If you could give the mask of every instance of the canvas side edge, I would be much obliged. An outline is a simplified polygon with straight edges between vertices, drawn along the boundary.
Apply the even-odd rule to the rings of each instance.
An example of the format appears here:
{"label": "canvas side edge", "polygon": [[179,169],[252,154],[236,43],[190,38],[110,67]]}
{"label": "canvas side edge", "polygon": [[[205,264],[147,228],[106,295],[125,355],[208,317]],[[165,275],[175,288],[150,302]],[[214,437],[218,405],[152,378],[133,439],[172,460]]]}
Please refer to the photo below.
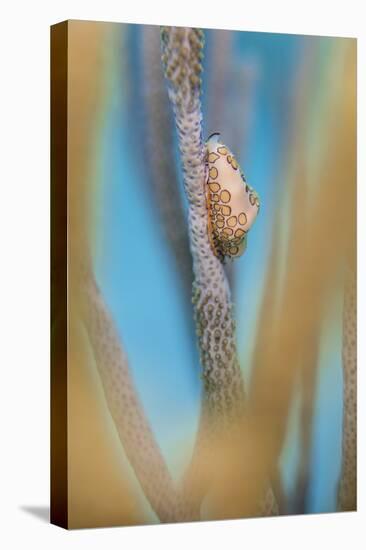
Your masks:
{"label": "canvas side edge", "polygon": [[67,117],[68,51],[68,21],[51,26],[51,389],[51,441],[50,522],[64,528],[68,527],[67,420],[67,335],[68,325],[67,302]]}

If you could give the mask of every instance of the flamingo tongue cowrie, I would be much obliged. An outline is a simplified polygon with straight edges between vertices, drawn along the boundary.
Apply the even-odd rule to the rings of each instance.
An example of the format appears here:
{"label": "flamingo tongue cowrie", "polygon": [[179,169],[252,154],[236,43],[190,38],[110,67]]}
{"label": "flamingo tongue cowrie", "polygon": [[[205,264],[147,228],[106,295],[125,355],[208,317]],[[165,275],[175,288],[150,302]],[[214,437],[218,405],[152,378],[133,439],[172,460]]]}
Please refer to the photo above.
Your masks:
{"label": "flamingo tongue cowrie", "polygon": [[228,147],[221,142],[219,132],[210,136],[206,143],[206,167],[207,171],[206,182],[206,196],[208,212],[208,233],[212,249],[215,255],[224,261],[226,257],[233,258],[241,256],[245,250],[247,234],[257,215],[260,207],[259,199],[255,191],[247,183],[234,156]]}

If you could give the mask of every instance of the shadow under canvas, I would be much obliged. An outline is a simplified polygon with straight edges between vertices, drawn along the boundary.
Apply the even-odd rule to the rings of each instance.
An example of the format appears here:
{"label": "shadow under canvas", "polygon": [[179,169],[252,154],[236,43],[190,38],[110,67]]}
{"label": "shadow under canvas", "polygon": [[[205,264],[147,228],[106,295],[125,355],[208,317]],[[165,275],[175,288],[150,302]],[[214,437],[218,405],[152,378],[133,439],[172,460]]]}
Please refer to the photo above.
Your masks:
{"label": "shadow under canvas", "polygon": [[25,512],[45,522],[49,523],[50,519],[50,510],[49,506],[20,506],[20,509]]}

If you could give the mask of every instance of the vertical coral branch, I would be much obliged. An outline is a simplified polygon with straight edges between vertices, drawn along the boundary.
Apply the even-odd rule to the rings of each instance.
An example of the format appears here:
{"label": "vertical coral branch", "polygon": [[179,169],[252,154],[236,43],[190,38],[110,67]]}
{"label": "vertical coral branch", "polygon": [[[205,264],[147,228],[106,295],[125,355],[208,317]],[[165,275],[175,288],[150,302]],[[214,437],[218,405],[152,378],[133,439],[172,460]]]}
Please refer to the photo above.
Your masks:
{"label": "vertical coral branch", "polygon": [[211,43],[211,55],[208,54],[210,67],[209,71],[208,88],[211,92],[208,98],[207,123],[208,133],[210,134],[219,130],[225,128],[225,134],[228,144],[238,143],[229,139],[227,133],[231,131],[228,121],[226,105],[226,99],[230,94],[232,70],[233,40],[234,32],[226,30],[215,30],[210,32],[212,36]]}
{"label": "vertical coral branch", "polygon": [[184,186],[189,205],[189,232],[194,274],[193,297],[196,324],[204,387],[200,426],[193,459],[186,475],[186,484],[189,488],[190,496],[198,507],[207,489],[207,465],[205,473],[206,481],[203,480],[208,431],[212,433],[217,420],[228,420],[236,409],[242,407],[244,395],[243,384],[236,352],[235,329],[229,287],[223,267],[211,250],[207,229],[207,213],[205,191],[205,149],[202,137],[202,118],[200,96],[204,36],[202,30],[187,28],[165,27],[161,31],[162,47],[162,60],[168,84],[169,96],[173,107],[178,134],[184,180]]}
{"label": "vertical coral branch", "polygon": [[211,250],[207,230],[207,213],[205,191],[205,151],[201,127],[202,119],[200,98],[201,86],[203,33],[200,29],[165,27],[162,31],[162,57],[166,76],[168,83],[169,96],[173,106],[178,134],[184,178],[184,185],[189,204],[189,224],[190,244],[193,260],[194,276],[193,299],[195,307],[198,340],[200,350],[206,400],[210,413],[216,413],[221,418],[231,418],[234,409],[241,405],[244,397],[243,384],[237,357],[235,339],[235,326],[229,289],[222,264]]}
{"label": "vertical coral branch", "polygon": [[343,347],[342,351],[343,367],[343,433],[342,456],[342,466],[338,496],[338,509],[341,511],[352,511],[356,510],[357,500],[357,478],[356,474],[357,462],[357,407],[356,403],[357,395],[357,338],[356,305],[357,301],[356,294],[356,277],[355,273],[351,273],[348,278],[345,294],[344,304],[343,327]]}
{"label": "vertical coral branch", "polygon": [[318,368],[319,340],[320,326],[316,324],[314,328],[313,337],[309,339],[309,346],[301,358],[299,370],[301,388],[300,423],[300,462],[297,475],[295,494],[295,498],[292,511],[297,514],[306,514],[308,507],[308,502],[311,477],[311,460],[313,429],[315,406],[317,374]]}
{"label": "vertical coral branch", "polygon": [[169,107],[169,100],[164,81],[164,74],[161,66],[160,39],[159,27],[153,26],[144,26],[142,30],[142,40],[141,45],[142,51],[143,85],[146,121],[147,131],[143,132],[147,154],[147,160],[153,185],[149,182],[149,186],[154,196],[156,206],[159,212],[166,239],[167,245],[171,247],[176,263],[179,276],[182,280],[185,293],[190,293],[192,284],[192,262],[189,249],[188,234],[181,197],[178,186],[178,178],[174,154],[173,135],[174,130],[172,116]]}
{"label": "vertical coral branch", "polygon": [[[213,477],[220,477],[219,463],[215,463],[217,471],[212,472],[213,450],[221,452],[228,447],[234,452],[230,455],[237,467],[240,460],[235,445],[228,441],[227,434],[233,432],[233,427],[238,427],[237,420],[243,418],[244,408],[244,386],[237,355],[234,318],[229,287],[222,263],[212,252],[207,231],[207,212],[205,192],[205,148],[202,137],[202,120],[200,96],[204,36],[202,30],[189,28],[163,27],[161,35],[162,41],[162,60],[168,84],[169,96],[173,107],[178,134],[184,180],[184,186],[189,205],[189,232],[194,274],[193,299],[204,389],[200,431],[195,454],[186,478],[194,477],[195,468],[200,469],[200,460],[206,475],[206,480],[200,479],[200,487],[191,481],[192,492],[197,491],[193,498],[198,507]],[[211,443],[209,459],[202,458],[207,451],[207,431]],[[229,455],[224,451],[220,464],[229,465]],[[225,507],[219,494],[216,499],[222,511]]]}

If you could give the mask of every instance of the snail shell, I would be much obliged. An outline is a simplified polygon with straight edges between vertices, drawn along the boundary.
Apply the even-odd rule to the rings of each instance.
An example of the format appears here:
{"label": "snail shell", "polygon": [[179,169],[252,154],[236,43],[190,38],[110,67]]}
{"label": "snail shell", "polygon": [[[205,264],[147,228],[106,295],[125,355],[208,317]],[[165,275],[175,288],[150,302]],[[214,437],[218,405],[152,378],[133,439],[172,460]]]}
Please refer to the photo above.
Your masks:
{"label": "snail shell", "polygon": [[214,254],[224,261],[225,257],[234,258],[241,256],[245,250],[247,234],[253,223],[258,213],[260,205],[258,195],[247,183],[233,154],[228,147],[221,142],[219,133],[210,135],[206,143],[206,167],[207,171],[206,184],[206,197],[208,212],[208,232],[211,245]]}

